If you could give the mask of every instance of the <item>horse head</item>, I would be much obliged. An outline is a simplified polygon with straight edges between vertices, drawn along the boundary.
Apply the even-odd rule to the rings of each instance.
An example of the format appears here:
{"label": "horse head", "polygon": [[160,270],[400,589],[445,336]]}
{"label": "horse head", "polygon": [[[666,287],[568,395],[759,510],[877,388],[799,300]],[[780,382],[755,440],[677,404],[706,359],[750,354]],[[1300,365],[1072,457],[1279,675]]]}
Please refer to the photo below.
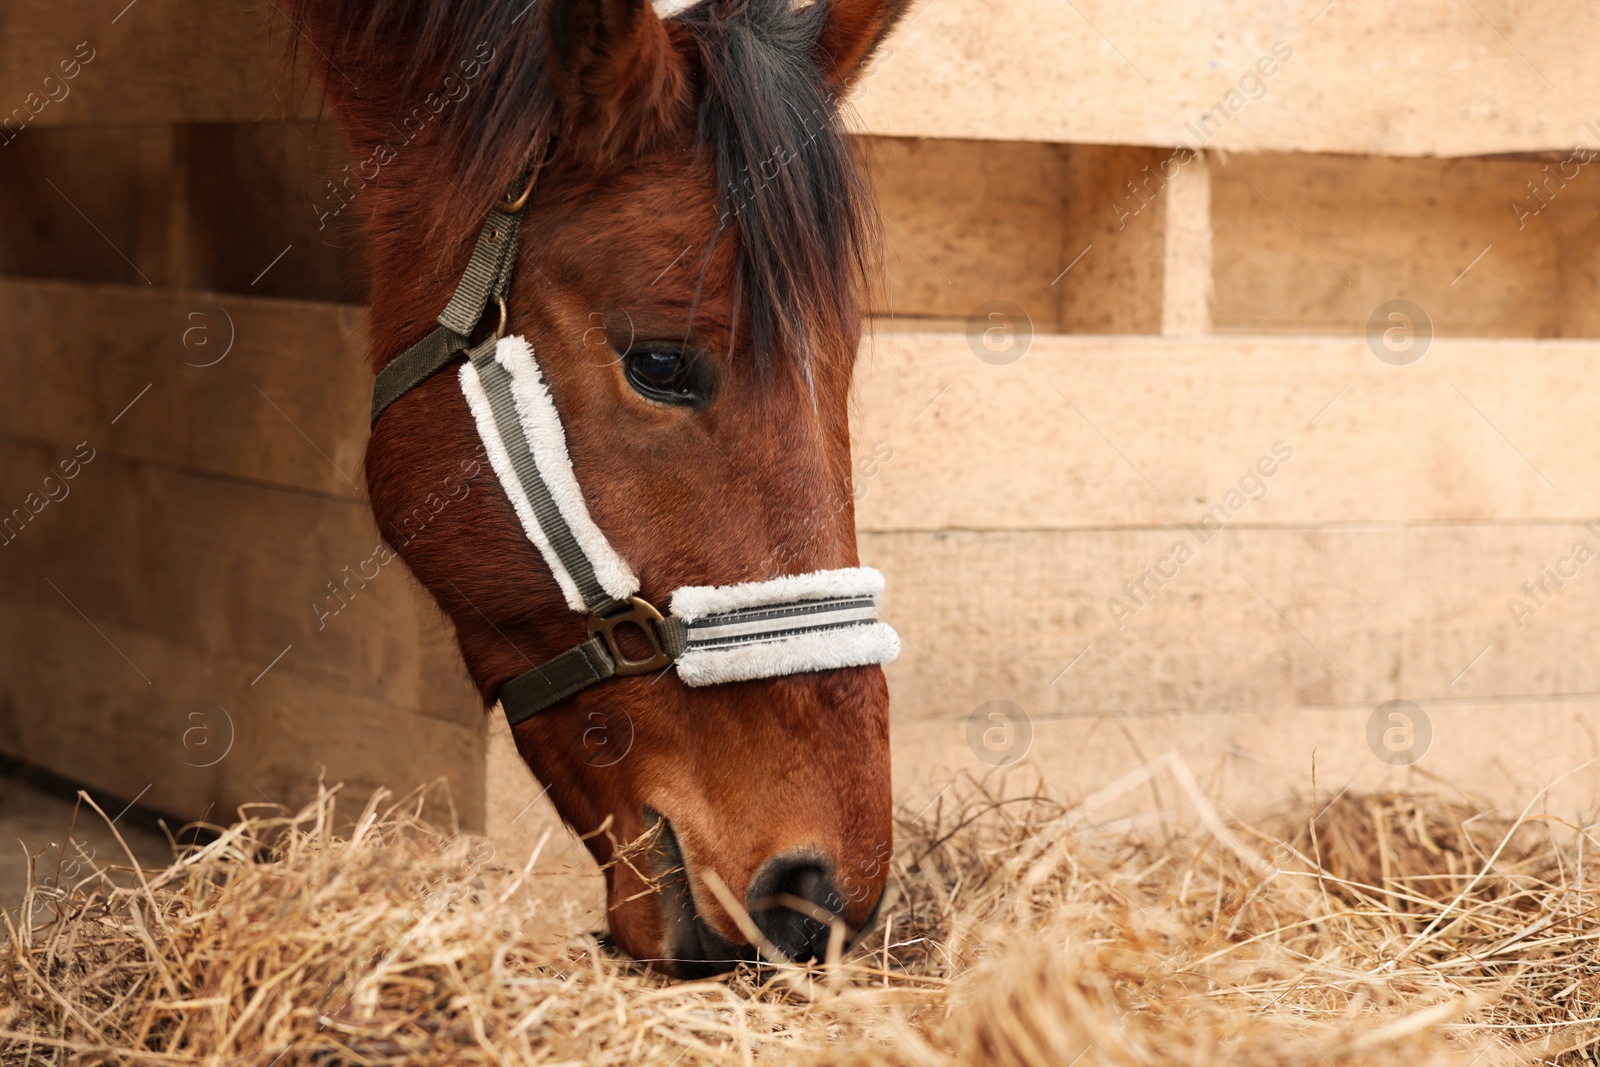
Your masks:
{"label": "horse head", "polygon": [[[474,256],[489,209],[527,182],[503,305],[490,301],[479,330],[521,340],[498,360],[522,359],[549,399],[584,515],[573,524],[580,542],[590,523],[648,604],[665,605],[680,592],[857,568],[847,403],[874,234],[871,205],[839,117],[839,101],[908,0],[709,0],[664,20],[645,0],[301,0],[295,15],[361,164],[352,196],[364,203],[370,232],[372,358],[378,371],[425,336]],[[724,968],[764,940],[791,958],[823,955],[833,926],[859,931],[871,920],[887,876],[891,831],[888,698],[882,669],[873,662],[693,685],[672,669],[631,674],[581,689],[515,724],[516,747],[605,871],[611,936],[623,951],[683,975]],[[472,391],[470,362],[409,386],[376,421],[365,466],[379,528],[452,621],[469,672],[489,706],[509,683],[588,639],[581,599],[534,536]],[[608,637],[618,660],[650,658],[637,626]],[[410,519],[430,499],[426,523]]]}

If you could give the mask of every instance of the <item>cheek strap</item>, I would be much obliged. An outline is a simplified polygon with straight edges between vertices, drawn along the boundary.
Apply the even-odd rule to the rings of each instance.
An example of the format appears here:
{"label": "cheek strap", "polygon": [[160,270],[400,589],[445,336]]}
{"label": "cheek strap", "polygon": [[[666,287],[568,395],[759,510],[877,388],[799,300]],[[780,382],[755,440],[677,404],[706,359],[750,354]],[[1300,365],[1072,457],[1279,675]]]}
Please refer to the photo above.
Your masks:
{"label": "cheek strap", "polygon": [[[737,585],[685,587],[672,593],[667,616],[638,596],[639,580],[594,523],[572,470],[562,423],[529,344],[515,335],[474,347],[460,371],[460,384],[494,470],[528,536],[552,572],[570,609],[588,615],[588,640],[506,683],[498,693],[504,712],[514,725],[610,677],[660,672],[673,667],[687,685],[700,686],[883,663],[899,656],[899,639],[892,628],[878,620],[876,605],[885,585],[882,574],[869,568],[826,570]],[[624,646],[630,629],[650,654],[635,658]]]}

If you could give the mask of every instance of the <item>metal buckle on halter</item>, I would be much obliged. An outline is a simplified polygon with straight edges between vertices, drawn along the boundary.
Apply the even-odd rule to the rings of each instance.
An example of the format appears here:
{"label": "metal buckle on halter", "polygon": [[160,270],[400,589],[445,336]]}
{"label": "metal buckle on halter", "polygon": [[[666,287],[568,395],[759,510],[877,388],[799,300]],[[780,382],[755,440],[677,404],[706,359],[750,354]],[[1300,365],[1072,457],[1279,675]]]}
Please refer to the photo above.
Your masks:
{"label": "metal buckle on halter", "polygon": [[529,165],[527,182],[519,195],[509,192],[505,195],[498,206],[503,213],[512,215],[519,214],[526,205],[533,191],[540,173],[549,159],[554,147],[554,138],[550,138],[542,145]]}
{"label": "metal buckle on halter", "polygon": [[498,206],[499,210],[506,214],[514,215],[520,213],[527,204],[536,183],[538,175],[538,168],[534,168],[529,174],[526,184],[520,193],[513,198],[512,194],[508,192]]}
{"label": "metal buckle on halter", "polygon": [[[591,636],[601,636],[615,664],[615,675],[622,676],[643,674],[663,669],[673,663],[676,658],[664,648],[660,626],[665,620],[661,613],[647,601],[639,597],[632,597],[626,610],[604,617],[592,613],[588,621],[588,631]],[[652,648],[652,655],[646,659],[635,660],[626,656],[616,639],[615,630],[619,625],[632,624],[645,635]]]}

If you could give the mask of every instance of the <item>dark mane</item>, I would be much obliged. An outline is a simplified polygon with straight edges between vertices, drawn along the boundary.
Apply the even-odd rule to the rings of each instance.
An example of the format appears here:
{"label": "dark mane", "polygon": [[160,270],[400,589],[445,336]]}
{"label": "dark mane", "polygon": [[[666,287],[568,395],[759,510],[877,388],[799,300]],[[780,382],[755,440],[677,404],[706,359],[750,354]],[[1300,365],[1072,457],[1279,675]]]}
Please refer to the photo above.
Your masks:
{"label": "dark mane", "polygon": [[430,124],[423,138],[430,156],[428,171],[447,180],[460,195],[487,210],[525,159],[533,140],[550,121],[554,99],[546,65],[546,39],[537,2],[526,6],[504,0],[292,0],[290,16],[295,25],[294,51],[316,69],[330,99],[339,107],[356,153],[392,134],[395,124],[427,106],[428,95],[445,92],[445,78],[460,75],[460,65],[480,55],[485,46],[494,50],[458,107],[452,105]]}
{"label": "dark mane", "polygon": [[676,17],[699,44],[705,81],[699,112],[700,143],[714,155],[720,189],[723,226],[734,229],[741,244],[739,295],[748,298],[757,358],[776,349],[804,358],[823,338],[853,339],[875,216],[853,150],[840,129],[837,100],[825,85],[814,58],[829,5],[825,0],[797,8],[788,0],[712,0]]}
{"label": "dark mane", "polygon": [[[718,236],[733,235],[741,245],[736,300],[748,302],[753,343],[760,358],[777,349],[804,360],[821,346],[853,344],[875,219],[860,171],[815,56],[828,7],[827,0],[796,7],[791,0],[708,0],[672,18],[698,53],[698,141],[715,165],[722,209]],[[424,244],[453,250],[471,241],[477,226],[463,216],[464,204],[479,215],[496,199],[554,118],[555,98],[548,62],[541,0],[295,0],[290,10],[300,35],[295,49],[318,69],[330,98],[339,106],[357,153],[442,91],[447,77],[487,46],[494,51],[464,98],[441,113],[423,135],[429,165],[412,176],[449,183],[429,208],[406,207],[394,196],[380,198],[400,214],[377,219],[382,230],[416,248]]]}

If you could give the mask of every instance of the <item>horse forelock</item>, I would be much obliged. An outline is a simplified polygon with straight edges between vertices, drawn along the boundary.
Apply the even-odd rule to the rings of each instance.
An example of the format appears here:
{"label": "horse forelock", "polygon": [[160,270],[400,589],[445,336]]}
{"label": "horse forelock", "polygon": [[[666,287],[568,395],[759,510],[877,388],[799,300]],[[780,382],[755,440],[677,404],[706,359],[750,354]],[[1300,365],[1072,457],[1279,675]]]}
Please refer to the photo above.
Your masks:
{"label": "horse forelock", "polygon": [[826,2],[796,8],[789,0],[732,0],[693,7],[677,18],[699,46],[703,81],[698,117],[700,143],[715,159],[720,205],[720,232],[733,234],[740,243],[740,286],[749,304],[753,346],[758,358],[780,351],[805,362],[814,353],[853,347],[858,326],[861,288],[867,274],[875,219],[866,185],[840,123],[839,104],[815,62],[817,42],[827,15]]}
{"label": "horse forelock", "polygon": [[[674,15],[672,22],[692,45],[697,93],[694,138],[715,169],[719,206],[716,235],[702,262],[708,265],[717,242],[734,239],[738,247],[737,291],[748,307],[749,343],[759,361],[778,353],[805,366],[819,353],[848,358],[854,351],[875,223],[870,197],[839,117],[839,105],[816,62],[816,44],[828,11],[825,1],[797,7],[789,0],[706,0]],[[357,156],[406,136],[401,154],[414,154],[411,136],[428,157],[425,169],[412,157],[405,164],[436,183],[429,193],[396,182],[369,199],[377,239],[437,250],[423,269],[448,269],[475,237],[477,221],[526,160],[530,147],[553,134],[557,107],[541,10],[545,0],[526,5],[489,0],[297,0],[290,13],[304,41],[296,47],[318,70],[345,123]],[[380,363],[395,353],[374,353]]]}

